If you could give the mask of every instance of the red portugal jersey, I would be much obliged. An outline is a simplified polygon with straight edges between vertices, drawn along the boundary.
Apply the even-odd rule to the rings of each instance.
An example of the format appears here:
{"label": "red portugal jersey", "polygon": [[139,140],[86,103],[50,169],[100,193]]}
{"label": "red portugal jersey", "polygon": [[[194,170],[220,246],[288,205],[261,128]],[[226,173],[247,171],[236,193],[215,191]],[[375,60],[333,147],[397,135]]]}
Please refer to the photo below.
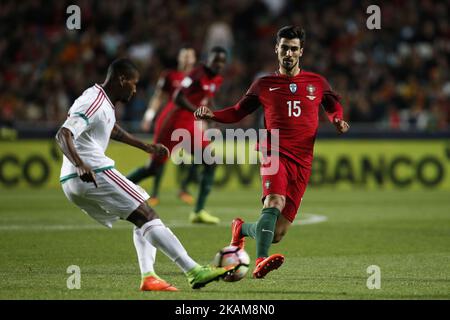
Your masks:
{"label": "red portugal jersey", "polygon": [[[206,66],[201,65],[191,71],[189,75],[184,78],[181,83],[181,89],[188,100],[195,106],[208,105],[211,99],[218,91],[223,81],[223,77],[219,75],[212,75],[207,71]],[[194,117],[192,112],[178,106],[176,111],[177,117],[181,117],[194,121]]]}
{"label": "red portugal jersey", "polygon": [[163,74],[159,81],[161,81],[164,83],[159,83],[159,85],[162,85],[162,91],[168,94],[170,101],[173,97],[173,93],[174,95],[175,90],[179,88],[182,80],[183,80],[186,75],[183,71],[175,70],[168,70],[163,73]]}
{"label": "red portugal jersey", "polygon": [[279,145],[275,146],[268,143],[268,147],[279,149],[279,153],[306,167],[312,167],[313,149],[319,122],[319,105],[323,106],[331,122],[336,118],[343,119],[342,107],[339,102],[339,98],[331,89],[327,81],[320,75],[302,70],[296,77],[290,77],[276,73],[262,77],[255,81],[242,99],[234,106],[214,112],[214,120],[225,123],[238,121],[262,105],[266,130],[279,129]]}

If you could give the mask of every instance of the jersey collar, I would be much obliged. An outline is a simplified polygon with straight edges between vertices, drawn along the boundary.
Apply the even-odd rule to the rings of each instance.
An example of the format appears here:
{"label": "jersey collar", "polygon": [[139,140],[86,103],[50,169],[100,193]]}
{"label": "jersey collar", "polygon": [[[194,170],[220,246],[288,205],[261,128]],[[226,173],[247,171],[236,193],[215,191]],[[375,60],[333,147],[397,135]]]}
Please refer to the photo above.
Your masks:
{"label": "jersey collar", "polygon": [[277,70],[275,71],[275,75],[288,79],[293,79],[298,77],[304,72],[302,67],[301,69],[300,67],[300,70],[298,74],[292,77],[285,75],[280,73],[279,70]]}
{"label": "jersey collar", "polygon": [[110,100],[108,96],[104,90],[102,86],[101,86],[96,83],[95,86],[98,89],[103,93],[109,103],[113,110],[114,109],[115,109],[114,105]]}

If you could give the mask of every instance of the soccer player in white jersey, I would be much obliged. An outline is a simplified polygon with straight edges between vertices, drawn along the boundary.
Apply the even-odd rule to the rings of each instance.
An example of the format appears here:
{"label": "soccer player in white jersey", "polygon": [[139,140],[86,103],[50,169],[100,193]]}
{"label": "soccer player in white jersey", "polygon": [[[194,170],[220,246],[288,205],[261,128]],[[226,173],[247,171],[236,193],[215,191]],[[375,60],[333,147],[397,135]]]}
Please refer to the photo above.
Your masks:
{"label": "soccer player in white jersey", "polygon": [[141,282],[141,290],[170,291],[177,291],[178,289],[157,276],[153,267],[157,249],[159,249],[180,267],[186,275],[192,288],[199,288],[232,272],[233,268],[216,268],[209,266],[200,266],[191,258],[175,235],[163,223],[157,214],[147,203],[149,196],[144,190],[130,181],[114,168],[114,161],[105,155],[110,138],[162,157],[168,156],[168,149],[160,144],[150,144],[140,141],[117,125],[115,117],[115,102],[128,102],[135,93],[140,73],[129,59],[118,59],[109,66],[107,76],[104,83],[100,85],[96,84],[83,92],[70,108],[68,117],[56,135],[57,142],[64,154],[60,180],[66,197],[91,217],[107,227],[112,227],[112,223],[120,219],[127,220],[135,225],[133,237],[138,254],[141,271],[147,271]]}

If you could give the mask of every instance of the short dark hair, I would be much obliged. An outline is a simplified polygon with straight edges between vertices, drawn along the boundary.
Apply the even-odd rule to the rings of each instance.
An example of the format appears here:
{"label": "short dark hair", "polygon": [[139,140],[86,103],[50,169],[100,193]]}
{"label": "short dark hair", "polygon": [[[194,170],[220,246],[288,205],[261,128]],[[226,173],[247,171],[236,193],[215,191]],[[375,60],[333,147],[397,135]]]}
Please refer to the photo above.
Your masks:
{"label": "short dark hair", "polygon": [[120,58],[115,60],[110,64],[110,65],[108,69],[108,75],[113,78],[119,76],[119,75],[123,75],[128,79],[132,78],[137,72],[138,74],[138,69],[136,66],[130,59],[126,58]]}
{"label": "short dark hair", "polygon": [[291,26],[285,26],[278,30],[277,35],[277,44],[280,42],[281,38],[292,39],[296,39],[297,37],[300,41],[301,48],[302,46],[303,48],[306,36],[305,31],[301,27],[295,26],[289,25]]}
{"label": "short dark hair", "polygon": [[226,49],[220,46],[215,46],[210,49],[210,53],[224,53],[226,57],[228,54]]}

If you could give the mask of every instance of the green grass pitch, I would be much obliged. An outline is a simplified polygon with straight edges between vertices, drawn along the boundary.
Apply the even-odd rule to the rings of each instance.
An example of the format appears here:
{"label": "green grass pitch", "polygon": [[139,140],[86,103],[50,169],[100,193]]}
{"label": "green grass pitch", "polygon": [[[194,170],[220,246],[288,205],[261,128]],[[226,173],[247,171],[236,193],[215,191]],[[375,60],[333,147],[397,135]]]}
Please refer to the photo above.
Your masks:
{"label": "green grass pitch", "polygon": [[[67,201],[61,190],[1,190],[0,198],[0,299],[256,299],[450,299],[450,199],[448,191],[371,191],[365,190],[343,191],[309,188],[299,214],[300,224],[293,226],[282,242],[272,247],[271,251],[286,254],[285,264],[262,280],[251,279],[250,271],[242,281],[234,283],[214,282],[200,290],[191,290],[183,274],[161,253],[157,254],[156,270],[158,274],[182,290],[176,293],[142,292],[138,290],[140,275],[132,240],[131,225],[126,222],[118,222],[112,230],[102,227]],[[219,226],[194,226],[187,223],[190,207],[180,203],[173,192],[163,193],[161,204],[156,208],[162,218],[173,230],[193,258],[202,263],[209,263],[217,251],[228,244],[230,236],[229,222],[237,215],[251,222],[258,217],[260,209],[259,190],[245,189],[230,191],[213,189],[207,208],[225,222]],[[69,276],[66,271],[71,264],[81,267],[81,290],[68,290],[66,283]],[[368,290],[366,283],[369,276],[366,269],[371,265],[378,265],[381,271],[381,289]],[[319,223],[302,225],[302,221],[312,215],[326,216],[327,220]],[[254,262],[255,242],[249,238],[246,248]]]}

